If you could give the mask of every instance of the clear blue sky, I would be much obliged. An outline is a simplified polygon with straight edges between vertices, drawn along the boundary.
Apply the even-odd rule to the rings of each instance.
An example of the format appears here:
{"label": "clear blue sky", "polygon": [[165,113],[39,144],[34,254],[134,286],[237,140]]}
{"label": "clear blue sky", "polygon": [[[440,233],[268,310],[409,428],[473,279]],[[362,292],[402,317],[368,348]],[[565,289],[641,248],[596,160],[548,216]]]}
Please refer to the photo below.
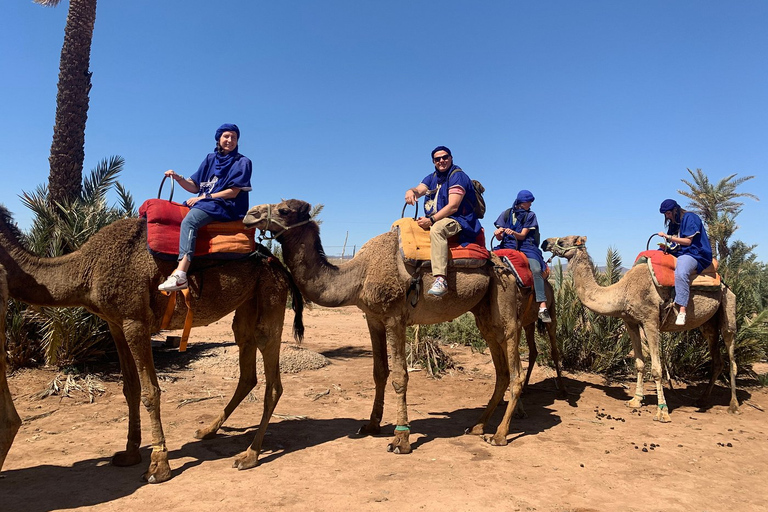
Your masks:
{"label": "clear blue sky", "polygon": [[[235,122],[241,129],[240,151],[254,161],[252,205],[293,197],[323,205],[321,236],[328,254],[339,254],[348,232],[347,253],[383,231],[400,215],[405,191],[431,171],[430,150],[439,144],[451,147],[457,164],[487,187],[486,231],[522,188],[531,189],[543,236],[586,235],[593,259],[602,264],[609,246],[618,249],[626,266],[664,224],[657,205],[668,196],[687,204],[677,193],[689,169],[702,168],[714,182],[733,173],[757,176],[739,189],[760,196],[761,202],[746,199],[735,238],[757,245],[758,259],[768,261],[766,165],[768,158],[768,1],[747,1],[391,1],[343,0],[272,2],[233,0],[225,3],[197,0],[99,1],[91,59],[93,81],[86,135],[85,173],[111,154],[124,157],[127,165],[120,179],[138,203],[156,196],[163,171],[170,168],[189,176],[214,146],[213,135],[220,123]],[[52,9],[21,0],[12,0],[0,7],[0,174],[3,178],[0,198],[25,230],[31,218],[17,196],[47,182],[59,63],[68,1]]]}

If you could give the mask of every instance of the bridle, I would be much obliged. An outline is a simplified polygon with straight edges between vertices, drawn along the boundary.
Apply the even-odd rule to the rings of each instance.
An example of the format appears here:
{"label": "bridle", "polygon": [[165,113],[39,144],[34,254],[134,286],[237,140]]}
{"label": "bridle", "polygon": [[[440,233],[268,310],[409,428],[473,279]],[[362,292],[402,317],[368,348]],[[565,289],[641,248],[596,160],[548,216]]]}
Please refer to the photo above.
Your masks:
{"label": "bridle", "polygon": [[550,248],[552,246],[563,252],[573,249],[582,250],[586,250],[586,245],[582,243],[577,245],[576,244],[568,246],[564,246],[560,245],[561,238],[557,237],[552,244],[548,244],[547,250],[552,252],[552,257],[549,258],[548,262],[551,262],[555,256],[561,256],[555,254]]}
{"label": "bridle", "polygon": [[[279,221],[272,218],[272,209],[275,204],[269,204],[267,209],[268,213],[267,214],[266,225],[261,231],[260,235],[257,237],[260,242],[264,240],[272,240],[276,239],[287,231],[294,228],[307,224],[313,220],[310,218],[292,225],[286,226]],[[276,233],[272,227],[273,224],[277,226],[282,230]],[[271,232],[271,237],[266,234],[267,230]]]}

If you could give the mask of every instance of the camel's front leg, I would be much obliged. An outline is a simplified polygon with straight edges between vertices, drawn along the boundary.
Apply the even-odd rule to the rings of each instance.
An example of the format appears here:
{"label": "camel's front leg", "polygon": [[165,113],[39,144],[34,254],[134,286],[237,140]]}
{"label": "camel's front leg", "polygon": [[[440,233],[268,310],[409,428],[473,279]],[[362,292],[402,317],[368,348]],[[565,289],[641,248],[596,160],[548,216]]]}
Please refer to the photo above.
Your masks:
{"label": "camel's front leg", "polygon": [[475,435],[483,435],[485,427],[509,386],[510,374],[507,358],[506,349],[502,339],[490,323],[490,311],[486,308],[473,310],[478,329],[484,338],[491,353],[495,372],[495,383],[493,392],[485,409],[473,427],[465,429],[465,433]]}
{"label": "camel's front leg", "polygon": [[383,416],[385,387],[390,373],[387,355],[387,335],[385,326],[380,321],[370,318],[370,315],[366,315],[366,319],[370,335],[373,355],[373,374],[375,386],[375,394],[374,401],[368,424],[361,427],[358,432],[360,434],[367,434],[372,435],[379,434],[381,423]]}
{"label": "camel's front leg", "polygon": [[392,355],[392,384],[396,393],[397,417],[394,440],[388,445],[388,451],[398,454],[406,454],[411,452],[411,447],[409,439],[410,433],[410,427],[408,419],[407,402],[407,389],[408,381],[407,364],[405,350],[405,323],[399,318],[387,320],[388,345]]}
{"label": "camel's front leg", "polygon": [[168,453],[160,417],[160,389],[154,366],[149,332],[145,322],[137,320],[128,320],[123,323],[123,332],[134,359],[141,384],[141,400],[150,415],[152,438],[152,451],[150,465],[143,479],[150,483],[161,483],[171,478],[171,470],[168,461]]}
{"label": "camel's front leg", "polygon": [[258,463],[258,459],[270,420],[283,391],[281,380],[279,363],[282,322],[277,323],[280,329],[267,334],[266,346],[262,349],[265,377],[264,407],[259,427],[252,443],[246,451],[236,457],[233,463],[233,467],[242,470],[255,467]]}
{"label": "camel's front leg", "polygon": [[128,431],[125,451],[116,452],[113,456],[111,464],[122,467],[135,465],[141,462],[142,458],[139,450],[141,443],[141,421],[140,414],[141,392],[141,385],[137,369],[134,361],[134,357],[127,343],[121,325],[109,322],[109,328],[117,349],[123,380],[123,392],[128,408]]}
{"label": "camel's front leg", "polygon": [[634,354],[636,374],[636,384],[634,396],[625,404],[629,407],[634,408],[641,408],[644,397],[644,388],[643,390],[645,363],[642,348],[642,343],[639,325],[633,323],[625,322],[632,344]]}
{"label": "camel's front leg", "polygon": [[14,406],[12,397],[10,392],[6,375],[5,344],[5,304],[7,304],[7,298],[0,297],[1,304],[0,305],[0,470],[2,470],[3,464],[12,444],[16,434],[22,423],[20,418]]}
{"label": "camel's front leg", "polygon": [[729,412],[735,414],[739,412],[739,405],[736,393],[736,382],[737,366],[735,357],[736,314],[735,295],[729,290],[723,291],[723,298],[719,312],[721,332],[727,349],[729,360],[730,376],[731,398],[729,408]]}
{"label": "camel's front leg", "polygon": [[486,440],[492,445],[497,446],[503,446],[507,445],[507,437],[512,416],[519,402],[522,392],[525,379],[523,376],[522,367],[520,359],[519,348],[521,330],[517,325],[517,318],[508,319],[508,324],[504,327],[513,331],[507,335],[506,347],[507,349],[507,363],[510,369],[511,379],[510,399],[507,405],[504,416],[497,429],[496,433]]}
{"label": "camel's front leg", "polygon": [[654,325],[644,325],[643,327],[647,338],[649,350],[651,358],[651,370],[652,376],[656,385],[658,406],[656,414],[653,419],[662,423],[671,422],[671,419],[664,394],[662,379],[662,366],[660,357],[659,342],[659,333],[658,326]]}

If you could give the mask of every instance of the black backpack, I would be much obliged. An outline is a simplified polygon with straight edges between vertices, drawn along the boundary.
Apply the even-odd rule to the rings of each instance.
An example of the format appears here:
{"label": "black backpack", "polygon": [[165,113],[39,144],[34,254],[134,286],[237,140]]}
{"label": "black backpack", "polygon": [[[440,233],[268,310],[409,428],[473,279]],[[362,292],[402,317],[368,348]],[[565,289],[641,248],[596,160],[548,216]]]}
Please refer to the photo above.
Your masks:
{"label": "black backpack", "polygon": [[[484,187],[478,180],[470,179],[474,189],[476,200],[473,206],[474,213],[478,219],[483,219],[486,212],[486,205],[482,194],[486,191]],[[449,174],[448,179],[456,172],[463,169],[458,167]]]}

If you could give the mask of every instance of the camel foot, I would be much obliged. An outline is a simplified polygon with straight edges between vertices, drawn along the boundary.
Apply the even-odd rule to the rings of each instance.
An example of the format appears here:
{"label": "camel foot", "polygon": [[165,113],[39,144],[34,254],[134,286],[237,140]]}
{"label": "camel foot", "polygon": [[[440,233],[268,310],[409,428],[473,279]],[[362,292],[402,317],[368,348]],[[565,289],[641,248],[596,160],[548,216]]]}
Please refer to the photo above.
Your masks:
{"label": "camel foot", "polygon": [[380,424],[371,422],[364,425],[360,427],[360,428],[357,432],[358,435],[378,435],[381,431]]}
{"label": "camel foot", "polygon": [[732,414],[740,414],[740,408],[737,400],[732,400],[729,407],[728,412]]}
{"label": "camel foot", "polygon": [[409,441],[410,429],[397,430],[396,427],[395,436],[392,442],[388,444],[387,451],[392,453],[399,454],[406,454],[411,453],[411,446]]}
{"label": "camel foot", "polygon": [[484,433],[484,425],[482,424],[477,424],[472,427],[465,429],[465,434],[469,435],[473,435],[482,436]]}
{"label": "camel foot", "polygon": [[630,408],[638,408],[642,407],[642,398],[635,397],[624,404]]}
{"label": "camel foot", "polygon": [[246,451],[236,457],[233,463],[233,467],[240,470],[250,469],[258,465],[258,453],[250,448],[249,447]]}
{"label": "camel foot", "polygon": [[165,482],[171,478],[171,469],[168,460],[168,453],[166,449],[161,451],[154,451],[152,452],[150,465],[146,473],[142,477],[143,480],[151,484],[155,484]]}
{"label": "camel foot", "polygon": [[217,429],[206,428],[204,429],[199,429],[195,431],[194,438],[201,440],[209,440],[215,438],[217,433]]}
{"label": "camel foot", "polygon": [[670,416],[668,412],[666,406],[662,407],[660,406],[657,410],[656,414],[653,419],[654,421],[658,421],[662,423],[669,423],[672,421]]}
{"label": "camel foot", "polygon": [[483,436],[484,441],[493,446],[506,446],[508,443],[505,435],[500,437],[497,433],[493,435],[487,435]]}
{"label": "camel foot", "polygon": [[112,465],[119,467],[126,467],[135,465],[140,463],[142,459],[140,452],[137,450],[133,451],[121,451],[114,454],[111,461]]}
{"label": "camel foot", "polygon": [[559,389],[558,390],[556,394],[556,398],[562,400],[568,399],[569,395],[568,390],[564,387]]}

